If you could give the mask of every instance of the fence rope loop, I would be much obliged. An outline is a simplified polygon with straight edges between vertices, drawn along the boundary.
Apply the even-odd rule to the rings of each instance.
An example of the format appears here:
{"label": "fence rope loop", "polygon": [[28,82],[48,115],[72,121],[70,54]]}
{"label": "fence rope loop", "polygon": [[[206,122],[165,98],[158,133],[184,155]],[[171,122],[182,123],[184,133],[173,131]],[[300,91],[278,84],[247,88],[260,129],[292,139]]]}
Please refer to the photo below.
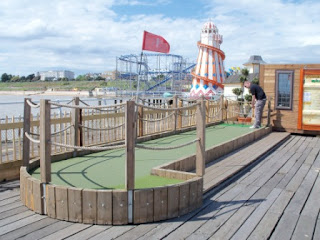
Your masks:
{"label": "fence rope loop", "polygon": [[40,102],[39,104],[35,104],[35,103],[27,99],[26,101],[29,106],[33,108],[39,108],[40,106]]}
{"label": "fence rope loop", "polygon": [[31,132],[30,131],[29,135],[36,136],[40,136],[40,134]]}
{"label": "fence rope loop", "polygon": [[122,127],[125,125],[124,123],[113,127],[99,128],[95,128],[89,127],[79,124],[80,127],[91,130],[98,131],[100,130],[103,131],[111,130]]}
{"label": "fence rope loop", "polygon": [[89,104],[80,99],[79,98],[79,102],[80,102],[86,106],[91,106]]}
{"label": "fence rope loop", "polygon": [[71,125],[61,130],[51,133],[51,135],[55,135],[63,132],[68,130],[69,129],[75,125]]}
{"label": "fence rope loop", "polygon": [[135,145],[137,148],[149,150],[171,150],[181,148],[192,144],[198,141],[200,141],[200,139],[198,138],[196,139],[195,139],[189,142],[179,145],[167,147],[149,147],[145,145],[137,144]]}
{"label": "fence rope loop", "polygon": [[127,146],[125,145],[116,145],[112,146],[98,147],[91,147],[81,146],[77,146],[65,144],[63,144],[55,142],[51,142],[52,145],[54,145],[66,148],[70,148],[80,150],[88,150],[97,151],[112,150],[117,149],[124,148]]}
{"label": "fence rope loop", "polygon": [[38,144],[40,144],[40,140],[33,139],[27,132],[25,132],[25,136],[32,142]]}

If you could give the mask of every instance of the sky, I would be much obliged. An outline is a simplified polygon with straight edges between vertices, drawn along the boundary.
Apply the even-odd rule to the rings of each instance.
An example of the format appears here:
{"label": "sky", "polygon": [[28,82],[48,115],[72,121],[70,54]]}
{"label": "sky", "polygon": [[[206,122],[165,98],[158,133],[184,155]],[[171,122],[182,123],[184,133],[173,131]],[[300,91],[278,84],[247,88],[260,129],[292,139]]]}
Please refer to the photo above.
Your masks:
{"label": "sky", "polygon": [[316,0],[305,1],[281,0],[165,0],[49,0],[0,0],[0,74],[6,73],[20,76],[47,70],[72,70],[76,75],[91,72],[100,72],[114,70],[116,66],[116,57],[129,54],[141,54],[143,30],[163,36],[170,44],[170,53],[180,55],[192,62],[196,61],[198,53],[197,43],[200,39],[200,32],[203,24],[210,19],[217,27],[224,40],[221,46],[226,55],[225,64],[226,70],[234,66],[240,66],[248,60],[251,55],[260,55],[268,63],[320,63],[320,1]]}

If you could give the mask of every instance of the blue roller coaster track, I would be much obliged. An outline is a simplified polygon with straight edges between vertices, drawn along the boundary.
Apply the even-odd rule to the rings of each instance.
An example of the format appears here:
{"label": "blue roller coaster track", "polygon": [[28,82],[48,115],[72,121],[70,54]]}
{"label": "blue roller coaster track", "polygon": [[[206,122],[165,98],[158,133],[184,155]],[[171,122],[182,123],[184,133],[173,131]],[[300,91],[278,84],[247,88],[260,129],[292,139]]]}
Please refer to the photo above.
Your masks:
{"label": "blue roller coaster track", "polygon": [[[168,54],[148,53],[143,53],[143,55],[134,55],[136,54],[123,55],[117,58],[121,61],[130,64],[135,64],[137,68],[136,73],[132,72],[128,73],[121,73],[121,75],[125,77],[128,76],[132,76],[139,75],[143,76],[155,74],[166,74],[166,78],[152,86],[148,85],[147,83],[148,88],[144,91],[150,91],[156,88],[169,81],[175,76],[177,76],[177,74],[184,74],[189,73],[191,68],[192,69],[195,65],[196,64],[192,64],[188,66],[184,69],[181,69],[182,65],[183,67],[184,60],[182,56],[173,54]],[[148,60],[145,60],[149,57],[171,57],[175,59],[175,60],[174,64],[179,68],[178,72],[176,69],[172,70],[163,71],[163,70],[152,71],[150,68],[148,64]],[[143,66],[143,69],[140,67]]]}
{"label": "blue roller coaster track", "polygon": [[[170,80],[171,80],[175,73],[179,73],[181,72],[173,71],[169,72],[172,73],[165,78],[165,79],[158,83],[148,88],[146,91],[150,91],[163,84]],[[192,69],[196,64],[193,64],[191,65],[185,69],[181,71],[183,72],[182,73],[188,73],[188,70]]]}

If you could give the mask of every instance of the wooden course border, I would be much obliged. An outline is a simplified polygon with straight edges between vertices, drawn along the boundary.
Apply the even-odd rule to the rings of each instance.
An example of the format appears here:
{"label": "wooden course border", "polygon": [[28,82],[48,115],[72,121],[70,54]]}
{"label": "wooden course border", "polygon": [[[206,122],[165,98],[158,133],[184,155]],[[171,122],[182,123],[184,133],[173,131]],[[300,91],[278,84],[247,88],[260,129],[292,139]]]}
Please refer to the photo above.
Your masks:
{"label": "wooden course border", "polygon": [[[206,150],[206,155],[205,159],[207,163],[211,162],[244,146],[272,132],[272,127],[264,127],[245,134],[222,143],[218,145]],[[182,180],[186,180],[191,179],[197,175],[193,173],[188,172],[196,170],[196,155],[192,155],[187,157],[164,164],[154,168],[151,170],[151,174],[156,175],[162,177],[173,178]]]}
{"label": "wooden course border", "polygon": [[[37,213],[47,215],[52,218],[73,222],[96,224],[107,224],[118,225],[147,223],[170,219],[184,215],[194,210],[202,205],[203,187],[203,177],[199,177],[194,173],[186,172],[195,170],[196,155],[181,159],[152,169],[152,174],[164,177],[185,180],[183,183],[161,187],[150,188],[146,189],[136,189],[132,190],[133,197],[131,218],[129,215],[129,199],[127,190],[99,190],[85,189],[49,184],[44,184],[31,176],[27,171],[26,167],[21,167],[20,172],[20,195],[22,203]],[[206,163],[210,162],[243,146],[253,141],[258,139],[271,132],[271,128],[267,127],[258,129],[206,150]]]}
{"label": "wooden course border", "polygon": [[20,172],[20,196],[23,204],[36,213],[43,214],[56,219],[79,223],[123,225],[131,223],[135,224],[142,223],[155,222],[181,216],[194,210],[202,205],[202,200],[203,178],[193,175],[193,178],[179,184],[145,189],[137,189],[133,190],[133,203],[132,221],[130,221],[128,214],[128,190],[101,190],[85,189],[47,184],[43,185],[40,181],[34,178],[27,172],[26,167],[21,167]]}

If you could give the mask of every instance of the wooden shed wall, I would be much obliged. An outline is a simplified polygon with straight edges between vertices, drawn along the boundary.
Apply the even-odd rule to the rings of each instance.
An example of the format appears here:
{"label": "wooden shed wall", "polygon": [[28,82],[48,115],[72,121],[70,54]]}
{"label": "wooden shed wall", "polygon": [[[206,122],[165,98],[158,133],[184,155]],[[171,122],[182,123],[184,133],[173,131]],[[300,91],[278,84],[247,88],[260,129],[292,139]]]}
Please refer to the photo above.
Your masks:
{"label": "wooden shed wall", "polygon": [[[265,64],[260,66],[260,85],[264,90],[268,98],[271,98],[271,108],[273,111],[271,115],[271,124],[275,130],[292,132],[293,133],[308,133],[308,132],[297,129],[298,121],[299,94],[300,86],[300,69],[303,68],[309,69],[310,68],[315,68],[320,69],[320,64]],[[276,89],[276,70],[293,70],[294,72],[293,94],[292,109],[290,110],[276,109],[275,103]],[[266,123],[266,118],[264,118],[264,123]],[[264,111],[264,117],[266,114]]]}

